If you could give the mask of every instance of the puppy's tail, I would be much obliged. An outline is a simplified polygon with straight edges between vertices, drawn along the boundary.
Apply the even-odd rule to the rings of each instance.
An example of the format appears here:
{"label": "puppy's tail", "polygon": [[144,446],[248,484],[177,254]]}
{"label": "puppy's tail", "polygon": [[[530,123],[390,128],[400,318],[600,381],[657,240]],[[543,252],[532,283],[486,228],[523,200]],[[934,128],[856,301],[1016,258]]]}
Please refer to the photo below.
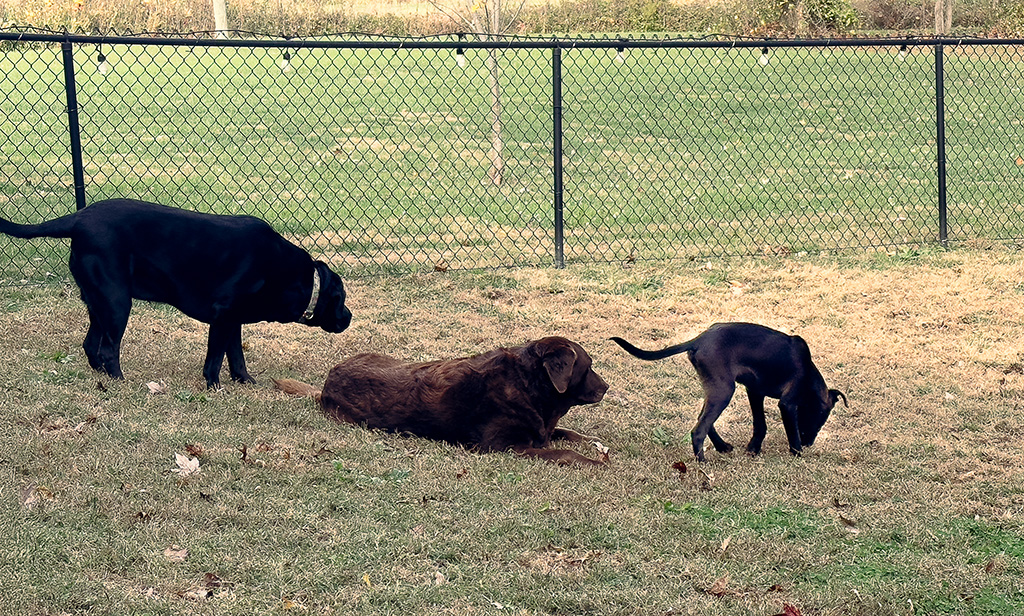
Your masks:
{"label": "puppy's tail", "polygon": [[692,341],[686,342],[655,351],[650,351],[641,349],[618,337],[612,337],[609,339],[615,342],[633,356],[649,361],[663,359],[681,353],[689,351],[693,348]]}
{"label": "puppy's tail", "polygon": [[280,390],[290,395],[304,397],[312,397],[319,402],[321,395],[321,390],[311,385],[292,379],[272,379],[275,387]]}

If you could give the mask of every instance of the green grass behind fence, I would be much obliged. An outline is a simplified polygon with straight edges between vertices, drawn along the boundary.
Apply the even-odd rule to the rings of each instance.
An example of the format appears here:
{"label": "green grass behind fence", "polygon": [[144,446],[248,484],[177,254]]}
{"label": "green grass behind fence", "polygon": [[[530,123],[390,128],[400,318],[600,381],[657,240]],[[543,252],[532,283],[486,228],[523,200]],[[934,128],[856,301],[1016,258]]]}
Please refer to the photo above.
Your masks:
{"label": "green grass behind fence", "polygon": [[[473,267],[554,262],[551,50],[500,50],[503,178],[499,187],[488,177],[492,167],[492,101],[485,50],[466,49],[467,66],[459,68],[453,50],[291,49],[287,63],[280,49],[104,46],[109,71],[100,73],[96,47],[78,46],[75,54],[88,200],[126,195],[214,212],[256,214],[341,267]],[[569,260],[610,260],[766,252],[792,252],[932,242],[938,240],[934,58],[931,48],[828,48],[772,49],[765,65],[759,49],[630,49],[620,57],[611,49],[565,49],[562,53],[566,255]],[[950,236],[952,240],[1020,238],[1023,173],[1019,49],[946,50]],[[73,210],[63,82],[57,48],[16,48],[0,57],[3,135],[0,209],[7,218],[33,222]],[[1,241],[0,250],[12,256],[4,280],[40,279],[62,252]]]}

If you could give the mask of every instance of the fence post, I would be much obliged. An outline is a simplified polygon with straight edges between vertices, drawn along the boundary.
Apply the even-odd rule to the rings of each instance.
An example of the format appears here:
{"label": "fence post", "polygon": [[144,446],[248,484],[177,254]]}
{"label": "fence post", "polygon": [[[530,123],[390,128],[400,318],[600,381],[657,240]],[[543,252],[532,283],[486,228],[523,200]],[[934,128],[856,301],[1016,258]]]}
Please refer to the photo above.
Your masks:
{"label": "fence post", "polygon": [[947,222],[946,163],[945,138],[944,80],[943,44],[938,44],[935,48],[936,115],[937,162],[938,184],[939,232],[939,243],[944,247],[948,247]]}
{"label": "fence post", "polygon": [[563,198],[562,102],[561,61],[561,50],[557,43],[552,52],[553,140],[554,209],[555,257],[555,268],[564,268],[564,239]]}
{"label": "fence post", "polygon": [[77,97],[73,56],[73,47],[70,41],[64,41],[61,45],[63,60],[68,120],[76,209],[83,209],[86,205],[83,161],[81,147]]}

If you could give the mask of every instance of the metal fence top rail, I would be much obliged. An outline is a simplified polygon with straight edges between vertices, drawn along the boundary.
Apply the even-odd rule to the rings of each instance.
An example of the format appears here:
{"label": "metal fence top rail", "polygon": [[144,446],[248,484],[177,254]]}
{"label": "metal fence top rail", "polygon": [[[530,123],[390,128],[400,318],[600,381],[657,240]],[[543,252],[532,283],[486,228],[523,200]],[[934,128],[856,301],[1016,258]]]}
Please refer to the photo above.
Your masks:
{"label": "metal fence top rail", "polygon": [[717,35],[709,35],[699,38],[676,37],[672,38],[590,37],[531,37],[462,33],[441,34],[428,37],[390,37],[365,33],[340,33],[336,35],[303,38],[235,31],[224,31],[228,35],[247,38],[217,38],[218,32],[199,32],[188,34],[95,35],[40,31],[0,31],[0,42],[103,44],[112,45],[150,45],[173,46],[316,49],[321,48],[425,49],[490,48],[515,49],[584,49],[705,48],[762,48],[906,46],[921,47],[973,45],[1002,46],[1024,46],[1024,38],[938,37],[821,38],[781,39]]}

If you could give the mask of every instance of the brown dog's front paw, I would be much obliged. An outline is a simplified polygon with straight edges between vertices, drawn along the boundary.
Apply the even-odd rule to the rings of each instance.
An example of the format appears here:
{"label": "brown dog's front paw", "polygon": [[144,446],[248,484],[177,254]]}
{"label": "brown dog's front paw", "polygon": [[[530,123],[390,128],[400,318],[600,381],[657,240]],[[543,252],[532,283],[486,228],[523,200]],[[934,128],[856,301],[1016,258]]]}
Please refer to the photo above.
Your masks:
{"label": "brown dog's front paw", "polygon": [[555,428],[552,433],[551,440],[565,440],[569,442],[582,442],[586,440],[596,440],[572,430],[564,428]]}
{"label": "brown dog's front paw", "polygon": [[604,466],[605,462],[588,458],[573,451],[556,449],[530,448],[523,448],[515,450],[518,454],[529,457],[533,457],[542,459],[548,462],[554,463],[560,466],[566,466],[574,464]]}

